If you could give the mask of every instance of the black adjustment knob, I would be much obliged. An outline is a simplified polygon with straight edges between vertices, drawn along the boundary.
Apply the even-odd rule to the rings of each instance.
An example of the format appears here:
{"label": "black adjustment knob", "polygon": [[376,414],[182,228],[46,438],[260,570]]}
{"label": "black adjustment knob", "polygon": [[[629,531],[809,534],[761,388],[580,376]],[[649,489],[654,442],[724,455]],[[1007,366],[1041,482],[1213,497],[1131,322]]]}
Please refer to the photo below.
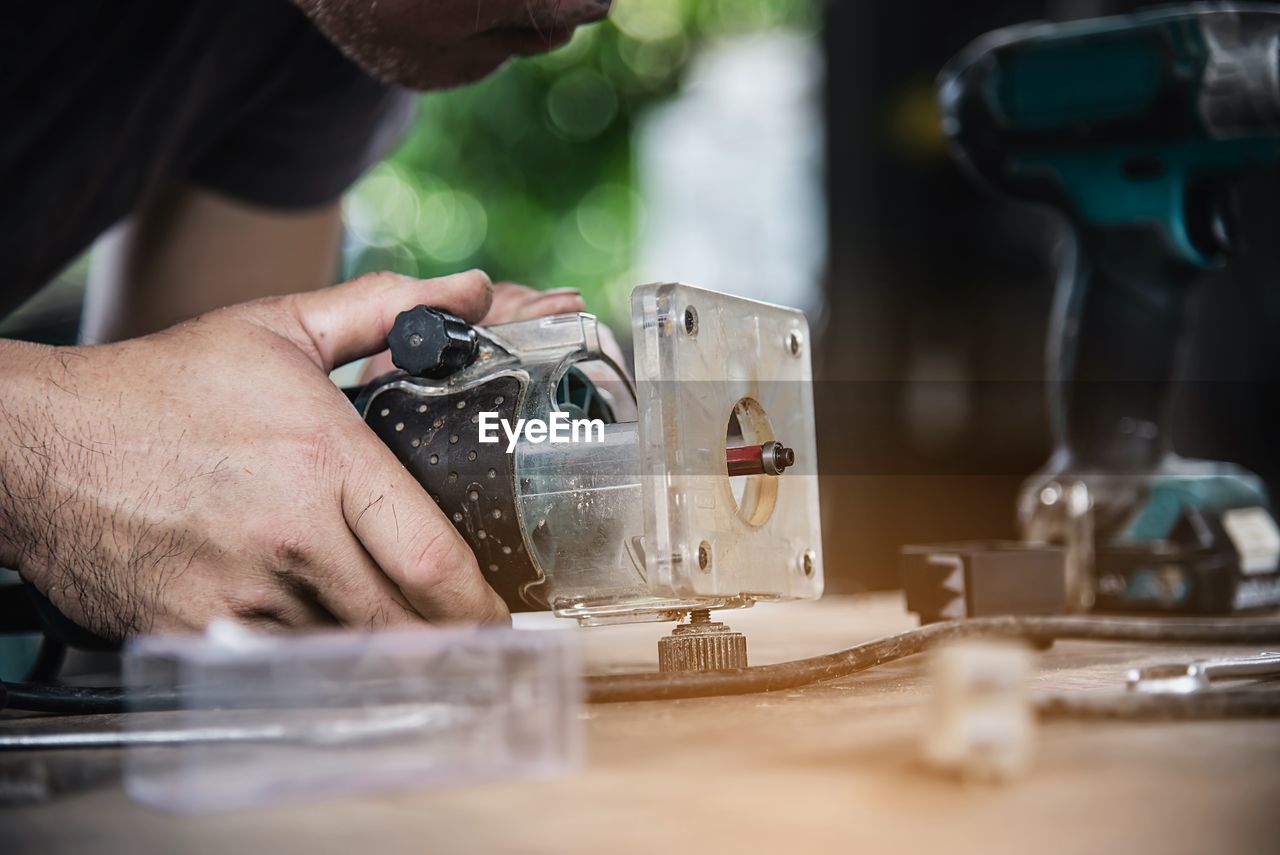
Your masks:
{"label": "black adjustment knob", "polygon": [[474,329],[465,321],[447,312],[421,305],[399,314],[387,339],[394,364],[411,375],[434,379],[442,379],[470,365],[476,358],[478,351],[478,337]]}

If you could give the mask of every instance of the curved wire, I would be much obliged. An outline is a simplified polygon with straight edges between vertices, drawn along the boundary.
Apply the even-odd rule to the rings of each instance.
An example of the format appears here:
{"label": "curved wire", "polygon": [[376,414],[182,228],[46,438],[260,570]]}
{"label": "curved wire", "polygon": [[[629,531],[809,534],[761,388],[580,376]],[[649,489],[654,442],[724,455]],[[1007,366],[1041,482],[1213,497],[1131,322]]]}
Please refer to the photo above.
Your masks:
{"label": "curved wire", "polygon": [[1237,644],[1265,644],[1280,641],[1280,621],[1272,619],[1110,618],[1067,616],[1000,616],[934,623],[828,654],[790,662],[723,671],[629,674],[587,677],[587,701],[594,703],[689,698],[777,691],[840,678],[925,651],[945,641],[974,637],[1022,638],[1037,641],[1056,639]]}
{"label": "curved wire", "polygon": [[[945,641],[971,637],[1021,638],[1036,642],[1058,639],[1154,643],[1241,644],[1260,645],[1280,642],[1280,619],[1112,618],[1069,616],[1006,616],[977,618],[931,624],[827,654],[791,662],[726,671],[687,673],[654,673],[587,677],[587,701],[593,703],[664,700],[756,693],[789,689],[844,677],[925,651]],[[1280,715],[1280,691],[1215,691],[1196,695],[1158,696],[1153,700],[1126,693],[1094,698],[1060,695],[1041,701],[1038,711],[1043,717],[1178,718],[1266,716]],[[179,708],[182,704],[181,692],[167,690],[127,691],[121,687],[73,687],[0,682],[0,709],[84,714]]]}

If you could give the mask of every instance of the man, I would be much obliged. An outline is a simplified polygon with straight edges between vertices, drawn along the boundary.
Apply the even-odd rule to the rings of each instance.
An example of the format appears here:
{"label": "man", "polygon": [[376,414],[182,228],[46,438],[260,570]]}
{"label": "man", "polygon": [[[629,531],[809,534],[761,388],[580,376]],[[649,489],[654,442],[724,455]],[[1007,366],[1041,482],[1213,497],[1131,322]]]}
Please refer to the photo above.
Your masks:
{"label": "man", "polygon": [[609,0],[87,0],[50,2],[0,10],[0,314],[9,312],[113,225],[95,258],[82,334],[97,346],[57,348],[0,340],[0,566],[14,568],[68,618],[103,638],[202,626],[217,615],[283,628],[330,622],[375,628],[454,620],[503,621],[508,614],[455,530],[328,379],[331,368],[379,352],[396,313],[423,302],[446,308],[475,323],[581,310],[578,294],[492,286],[485,273],[471,271],[427,281],[380,273],[327,289],[338,252],[341,192],[385,153],[408,119],[408,87],[421,90],[465,84],[515,58],[565,43],[576,25],[604,17]]}

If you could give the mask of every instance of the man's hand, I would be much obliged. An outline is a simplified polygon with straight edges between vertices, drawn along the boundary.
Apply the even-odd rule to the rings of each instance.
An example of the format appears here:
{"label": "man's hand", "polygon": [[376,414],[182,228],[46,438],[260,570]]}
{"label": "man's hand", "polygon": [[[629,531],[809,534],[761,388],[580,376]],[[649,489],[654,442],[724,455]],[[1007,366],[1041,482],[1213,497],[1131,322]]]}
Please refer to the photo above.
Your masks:
{"label": "man's hand", "polygon": [[574,288],[556,288],[545,290],[538,290],[527,286],[509,282],[496,283],[490,309],[481,323],[486,326],[509,323],[560,314],[569,314],[586,311],[586,305],[579,291]]}
{"label": "man's hand", "polygon": [[71,619],[108,639],[139,632],[201,627],[216,615],[284,628],[330,622],[372,628],[453,620],[505,621],[508,610],[482,577],[470,550],[423,490],[365,424],[327,375],[333,367],[381,350],[396,313],[422,303],[445,308],[473,322],[486,316],[493,298],[488,277],[476,271],[425,281],[381,273],[318,292],[271,298],[215,311],[148,337],[90,348],[50,348],[0,341],[0,566],[14,567]]}

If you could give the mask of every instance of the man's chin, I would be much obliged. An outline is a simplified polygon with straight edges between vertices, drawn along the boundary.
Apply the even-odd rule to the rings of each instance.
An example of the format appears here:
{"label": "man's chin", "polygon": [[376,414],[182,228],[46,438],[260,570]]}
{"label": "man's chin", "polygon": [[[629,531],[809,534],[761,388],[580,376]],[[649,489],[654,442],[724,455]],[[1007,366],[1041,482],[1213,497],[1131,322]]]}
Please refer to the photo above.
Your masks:
{"label": "man's chin", "polygon": [[436,89],[472,82],[490,74],[511,58],[546,52],[568,42],[575,27],[605,18],[612,3],[608,0],[432,0],[292,0],[330,41],[363,69],[389,83],[419,89]]}

